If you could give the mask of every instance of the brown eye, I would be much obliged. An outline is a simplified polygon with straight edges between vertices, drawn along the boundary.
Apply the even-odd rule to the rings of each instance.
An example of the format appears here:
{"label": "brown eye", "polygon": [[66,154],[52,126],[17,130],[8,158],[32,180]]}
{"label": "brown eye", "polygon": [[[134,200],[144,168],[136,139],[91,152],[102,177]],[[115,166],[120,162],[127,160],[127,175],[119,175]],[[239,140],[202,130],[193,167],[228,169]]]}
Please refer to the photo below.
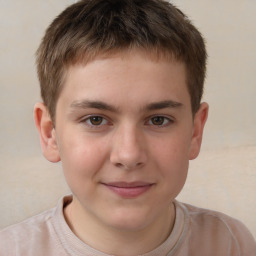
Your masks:
{"label": "brown eye", "polygon": [[97,116],[93,116],[91,117],[90,117],[88,121],[89,121],[91,125],[95,125],[96,126],[101,125],[103,121],[103,117]]}
{"label": "brown eye", "polygon": [[111,122],[110,122],[105,118],[103,116],[91,115],[92,116],[88,116],[82,120],[81,119],[81,123],[85,124],[87,128],[92,129],[102,129],[108,127],[106,126],[111,126]]}
{"label": "brown eye", "polygon": [[166,118],[161,116],[157,116],[152,118],[151,117],[151,121],[153,125],[159,125],[157,126],[162,125],[163,125],[165,121]]}

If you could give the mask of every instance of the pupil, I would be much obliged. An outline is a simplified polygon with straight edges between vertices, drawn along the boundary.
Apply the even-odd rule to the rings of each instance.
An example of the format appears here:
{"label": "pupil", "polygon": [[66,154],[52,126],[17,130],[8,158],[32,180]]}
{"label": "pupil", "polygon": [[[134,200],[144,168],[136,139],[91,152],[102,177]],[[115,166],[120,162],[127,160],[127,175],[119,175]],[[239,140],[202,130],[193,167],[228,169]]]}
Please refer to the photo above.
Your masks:
{"label": "pupil", "polygon": [[90,117],[90,120],[93,125],[100,125],[102,122],[102,117],[96,116],[92,117]]}
{"label": "pupil", "polygon": [[164,122],[164,118],[162,117],[154,117],[152,121],[154,125],[162,125]]}

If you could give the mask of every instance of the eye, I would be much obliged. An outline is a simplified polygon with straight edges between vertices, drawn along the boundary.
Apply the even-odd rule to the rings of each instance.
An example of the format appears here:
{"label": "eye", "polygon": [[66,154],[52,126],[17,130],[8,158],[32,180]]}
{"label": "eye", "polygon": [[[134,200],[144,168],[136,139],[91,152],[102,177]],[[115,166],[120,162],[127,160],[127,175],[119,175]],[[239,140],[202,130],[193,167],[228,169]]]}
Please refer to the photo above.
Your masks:
{"label": "eye", "polygon": [[106,119],[101,116],[91,116],[87,118],[82,121],[85,122],[87,125],[92,126],[101,126],[106,124],[109,122]]}
{"label": "eye", "polygon": [[151,118],[150,119],[148,123],[151,125],[158,126],[165,126],[173,122],[171,119],[163,116],[155,116]]}

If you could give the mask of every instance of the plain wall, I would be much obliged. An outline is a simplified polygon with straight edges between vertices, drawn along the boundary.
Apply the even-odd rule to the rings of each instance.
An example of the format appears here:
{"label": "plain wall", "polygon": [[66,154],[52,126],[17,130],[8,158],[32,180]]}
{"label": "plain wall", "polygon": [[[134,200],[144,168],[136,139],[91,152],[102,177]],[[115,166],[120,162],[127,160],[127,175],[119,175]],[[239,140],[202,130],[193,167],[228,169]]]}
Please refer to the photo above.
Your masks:
{"label": "plain wall", "polygon": [[[256,237],[256,115],[255,107],[256,85],[256,48],[256,0],[219,0],[215,1],[207,0],[176,0],[172,1],[188,15],[206,38],[209,57],[208,64],[208,72],[204,100],[210,104],[210,111],[201,154],[198,159],[192,161],[187,183],[178,199],[199,206],[219,210],[242,220]],[[14,0],[10,1],[0,1],[0,13],[1,17],[0,30],[1,37],[0,44],[0,193],[0,229],[55,205],[58,198],[69,191],[62,175],[61,164],[50,164],[42,156],[37,132],[34,126],[33,117],[33,106],[40,99],[39,86],[36,76],[34,55],[44,31],[54,17],[65,7],[76,1],[66,0]]]}

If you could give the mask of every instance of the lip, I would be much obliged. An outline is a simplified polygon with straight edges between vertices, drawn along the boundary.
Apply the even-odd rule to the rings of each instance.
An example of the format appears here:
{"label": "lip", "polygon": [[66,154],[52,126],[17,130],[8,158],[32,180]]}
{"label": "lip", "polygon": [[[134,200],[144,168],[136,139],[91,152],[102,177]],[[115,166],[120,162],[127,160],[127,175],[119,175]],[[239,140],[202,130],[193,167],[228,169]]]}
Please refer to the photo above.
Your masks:
{"label": "lip", "polygon": [[102,185],[103,185],[109,189],[111,191],[119,196],[123,197],[124,198],[134,198],[138,197],[143,194],[147,192],[153,185],[153,183],[141,182],[142,181],[130,182],[126,182],[120,181],[122,182],[118,182],[102,183]]}

